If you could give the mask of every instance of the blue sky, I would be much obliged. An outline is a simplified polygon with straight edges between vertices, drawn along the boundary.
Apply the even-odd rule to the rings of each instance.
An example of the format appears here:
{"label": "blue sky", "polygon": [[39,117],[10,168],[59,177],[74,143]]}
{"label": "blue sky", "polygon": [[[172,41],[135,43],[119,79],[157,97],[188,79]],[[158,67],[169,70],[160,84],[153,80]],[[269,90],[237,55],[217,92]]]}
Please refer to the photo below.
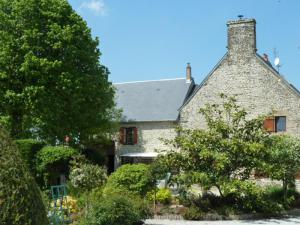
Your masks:
{"label": "blue sky", "polygon": [[226,21],[238,18],[239,13],[248,18],[255,18],[257,22],[257,46],[259,54],[267,53],[272,63],[274,59],[274,47],[278,51],[282,66],[280,70],[286,79],[300,89],[300,1],[294,0],[188,0],[69,0],[74,9],[86,20],[94,36],[100,37],[101,63],[108,67],[111,73],[110,80],[114,82],[176,78],[185,76],[185,69],[187,61],[191,63],[193,76],[198,84],[203,79],[226,52]]}

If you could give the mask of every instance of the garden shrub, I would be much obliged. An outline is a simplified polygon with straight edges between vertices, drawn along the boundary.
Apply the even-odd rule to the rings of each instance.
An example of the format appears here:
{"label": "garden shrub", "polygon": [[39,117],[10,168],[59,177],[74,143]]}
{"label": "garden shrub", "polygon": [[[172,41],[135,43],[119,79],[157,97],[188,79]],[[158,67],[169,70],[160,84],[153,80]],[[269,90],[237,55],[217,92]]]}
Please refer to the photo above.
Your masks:
{"label": "garden shrub", "polygon": [[286,209],[287,209],[294,206],[296,203],[296,199],[299,199],[300,196],[298,192],[294,189],[288,189],[287,192],[287,200],[286,204],[284,201],[283,194],[284,191],[282,187],[278,186],[268,186],[267,188],[266,186],[265,197],[266,198],[271,199],[279,204],[284,205]]}
{"label": "garden shrub", "polygon": [[235,206],[237,210],[244,212],[249,212],[256,213],[254,212],[267,213],[277,213],[283,210],[283,206],[279,203],[275,201],[270,196],[266,195],[266,191],[264,188],[260,187],[249,181],[233,180],[227,183],[223,186],[224,194],[224,200],[225,200],[224,204],[230,204]]}
{"label": "garden shrub", "polygon": [[47,146],[43,148],[37,153],[36,160],[36,169],[38,174],[40,178],[43,178],[44,183],[46,186],[50,184],[57,184],[56,180],[59,176],[61,174],[65,174],[67,175],[69,171],[69,162],[73,156],[79,154],[78,151],[70,147],[64,146]]}
{"label": "garden shrub", "polygon": [[150,168],[148,165],[142,164],[126,164],[117,169],[118,170],[113,173],[112,173],[108,179],[107,186],[107,188],[124,188],[132,192],[133,193],[143,196],[149,191],[153,189],[155,186],[155,181],[152,177],[150,172]]}
{"label": "garden shrub", "polygon": [[41,150],[45,145],[43,142],[32,139],[18,139],[20,140],[16,140],[15,142],[21,154],[25,164],[27,165],[33,175],[35,175],[35,159],[37,152]]}
{"label": "garden shrub", "polygon": [[145,210],[146,203],[139,197],[131,193],[124,191],[112,191],[108,194],[102,196],[101,198],[94,202],[87,212],[87,216],[81,220],[81,225],[121,225],[136,225],[143,224],[142,221],[147,218],[149,209]]}
{"label": "garden shrub", "polygon": [[155,198],[156,202],[158,202],[165,205],[171,203],[172,199],[172,195],[171,191],[167,188],[164,188],[160,189],[156,190],[158,191],[153,190],[147,193],[147,198],[151,201],[153,202]]}
{"label": "garden shrub", "polygon": [[[81,160],[73,162],[73,166],[71,168],[69,178],[69,186],[73,191],[75,193],[79,194],[84,192],[88,192],[95,188],[100,187],[104,185],[107,179],[107,175],[105,169],[97,165],[92,164],[84,159],[82,160]],[[78,157],[82,157],[84,156],[80,156]]]}
{"label": "garden shrub", "polygon": [[23,160],[16,146],[12,142],[5,132],[0,127],[0,200],[0,224],[27,225],[45,225],[49,224],[47,217],[46,210],[42,200],[39,188],[30,174],[28,168],[24,165]]}
{"label": "garden shrub", "polygon": [[185,210],[184,215],[183,213],[183,218],[186,220],[202,220],[204,215],[204,214],[197,206],[193,205],[191,206]]}

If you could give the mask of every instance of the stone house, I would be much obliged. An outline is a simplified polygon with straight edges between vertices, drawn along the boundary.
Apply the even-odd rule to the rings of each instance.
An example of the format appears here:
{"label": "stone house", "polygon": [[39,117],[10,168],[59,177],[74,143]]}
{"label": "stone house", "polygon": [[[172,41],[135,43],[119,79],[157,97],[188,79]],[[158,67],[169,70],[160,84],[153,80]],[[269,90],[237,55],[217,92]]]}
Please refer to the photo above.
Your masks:
{"label": "stone house", "polygon": [[236,96],[239,105],[246,109],[250,117],[256,117],[260,115],[271,115],[265,122],[265,127],[271,132],[280,132],[300,136],[300,93],[294,86],[290,84],[273,68],[266,55],[262,57],[257,53],[256,42],[256,21],[252,19],[240,19],[227,22],[228,33],[227,52],[203,81],[199,85],[195,85],[191,73],[191,68],[188,63],[186,78],[169,80],[146,81],[115,84],[117,92],[117,106],[123,110],[123,115],[119,138],[116,142],[116,157],[115,166],[125,163],[147,162],[157,155],[155,148],[160,150],[168,148],[159,138],[173,139],[177,134],[175,128],[179,125],[189,129],[206,128],[204,118],[199,114],[199,109],[208,103],[221,103],[220,92],[230,96]]}
{"label": "stone house", "polygon": [[156,150],[165,150],[167,147],[160,138],[173,138],[177,135],[176,128],[179,124],[179,109],[195,88],[194,82],[191,76],[191,68],[188,64],[186,78],[146,81],[131,82],[114,84],[117,91],[116,99],[117,105],[122,111],[121,126],[119,134],[119,139],[115,143],[116,160],[115,165],[117,166],[124,163],[150,162],[157,154]]}

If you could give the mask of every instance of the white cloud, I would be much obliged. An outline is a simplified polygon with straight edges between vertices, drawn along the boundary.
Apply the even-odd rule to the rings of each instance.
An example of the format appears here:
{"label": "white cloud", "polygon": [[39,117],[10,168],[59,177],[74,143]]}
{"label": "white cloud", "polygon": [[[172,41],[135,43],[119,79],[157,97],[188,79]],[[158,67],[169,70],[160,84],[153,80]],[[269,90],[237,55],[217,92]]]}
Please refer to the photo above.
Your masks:
{"label": "white cloud", "polygon": [[80,5],[79,9],[82,10],[86,9],[93,12],[96,15],[102,15],[102,16],[106,15],[106,8],[103,0],[86,0]]}

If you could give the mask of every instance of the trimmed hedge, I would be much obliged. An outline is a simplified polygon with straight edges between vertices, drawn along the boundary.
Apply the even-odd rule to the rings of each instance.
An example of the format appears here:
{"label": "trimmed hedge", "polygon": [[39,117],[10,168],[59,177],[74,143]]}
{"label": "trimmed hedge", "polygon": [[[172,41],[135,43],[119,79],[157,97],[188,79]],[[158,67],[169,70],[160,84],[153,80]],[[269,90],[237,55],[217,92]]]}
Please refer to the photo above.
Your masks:
{"label": "trimmed hedge", "polygon": [[18,139],[20,140],[15,140],[15,142],[19,150],[26,165],[28,165],[28,167],[33,175],[35,175],[35,159],[36,155],[45,145],[45,143],[32,139]]}
{"label": "trimmed hedge", "polygon": [[29,225],[48,225],[49,223],[47,217],[46,210],[41,197],[39,188],[30,174],[27,167],[24,164],[21,155],[16,147],[6,133],[0,127],[0,200],[0,224]]}
{"label": "trimmed hedge", "polygon": [[36,156],[36,168],[39,178],[43,178],[45,186],[56,184],[55,179],[61,174],[69,175],[69,162],[73,156],[80,154],[77,150],[67,146],[46,146],[39,151]]}

